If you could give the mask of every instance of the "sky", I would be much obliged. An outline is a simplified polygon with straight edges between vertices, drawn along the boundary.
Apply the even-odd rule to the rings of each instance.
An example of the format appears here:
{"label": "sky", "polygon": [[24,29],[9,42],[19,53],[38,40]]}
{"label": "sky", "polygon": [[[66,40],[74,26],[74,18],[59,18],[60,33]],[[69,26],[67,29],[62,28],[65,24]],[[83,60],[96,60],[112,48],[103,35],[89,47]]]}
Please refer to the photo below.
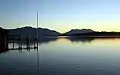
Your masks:
{"label": "sky", "polygon": [[36,12],[40,13],[39,14],[39,27],[52,29],[57,31],[63,33],[72,29],[84,29],[82,28],[88,29],[92,29],[96,31],[120,31],[120,0],[0,0],[0,26],[4,28],[15,28],[19,27],[28,26],[36,27]]}

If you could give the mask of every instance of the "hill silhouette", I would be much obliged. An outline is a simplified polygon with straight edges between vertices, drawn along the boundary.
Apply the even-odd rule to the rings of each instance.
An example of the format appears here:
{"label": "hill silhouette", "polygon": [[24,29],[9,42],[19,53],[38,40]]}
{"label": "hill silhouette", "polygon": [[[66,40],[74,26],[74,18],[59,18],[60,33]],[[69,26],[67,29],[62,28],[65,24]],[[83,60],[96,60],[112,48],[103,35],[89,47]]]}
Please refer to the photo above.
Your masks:
{"label": "hill silhouette", "polygon": [[89,29],[71,29],[71,30],[67,32],[62,34],[54,30],[52,30],[45,28],[37,28],[39,29],[31,27],[30,27],[26,26],[28,27],[24,27],[13,29],[4,29],[7,30],[9,36],[10,35],[19,35],[23,37],[29,36],[32,37],[36,37],[37,33],[37,29],[39,33],[39,37],[48,37],[51,36],[49,37],[54,36],[69,36],[73,37],[73,36],[88,37],[120,37],[120,32],[100,32]]}
{"label": "hill silhouette", "polygon": [[71,30],[61,35],[65,35],[70,36],[76,34],[83,34],[95,32],[96,31],[94,31],[90,29],[71,29]]}
{"label": "hill silhouette", "polygon": [[69,35],[70,36],[76,36],[89,37],[120,37],[120,32],[92,32],[88,33],[84,33],[80,34],[80,33]]}
{"label": "hill silhouette", "polygon": [[[23,28],[10,29],[8,29],[9,33],[9,35],[19,35],[24,37],[27,36],[36,37],[37,33],[37,28],[29,27],[21,27]],[[47,29],[48,28],[38,28],[39,37],[53,36],[57,36],[61,34],[60,33],[56,31]]]}

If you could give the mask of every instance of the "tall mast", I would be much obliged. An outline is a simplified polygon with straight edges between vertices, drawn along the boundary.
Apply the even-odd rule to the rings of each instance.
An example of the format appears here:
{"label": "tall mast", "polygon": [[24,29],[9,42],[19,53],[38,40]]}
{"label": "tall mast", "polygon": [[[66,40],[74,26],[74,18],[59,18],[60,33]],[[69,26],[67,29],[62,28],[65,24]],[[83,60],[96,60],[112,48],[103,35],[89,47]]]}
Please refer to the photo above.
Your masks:
{"label": "tall mast", "polygon": [[38,23],[39,25],[38,20],[38,11],[37,14],[37,41],[38,39]]}

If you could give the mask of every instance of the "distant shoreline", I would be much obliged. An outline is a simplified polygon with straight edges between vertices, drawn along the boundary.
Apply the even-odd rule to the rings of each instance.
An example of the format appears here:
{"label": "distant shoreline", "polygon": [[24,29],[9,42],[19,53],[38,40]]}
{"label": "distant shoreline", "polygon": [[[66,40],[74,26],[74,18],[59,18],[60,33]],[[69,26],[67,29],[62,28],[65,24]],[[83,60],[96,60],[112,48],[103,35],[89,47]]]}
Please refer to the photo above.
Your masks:
{"label": "distant shoreline", "polygon": [[68,34],[63,34],[60,36],[64,36],[77,37],[88,37],[101,38],[120,38],[120,32],[92,32],[90,33],[82,33],[72,34],[66,35]]}

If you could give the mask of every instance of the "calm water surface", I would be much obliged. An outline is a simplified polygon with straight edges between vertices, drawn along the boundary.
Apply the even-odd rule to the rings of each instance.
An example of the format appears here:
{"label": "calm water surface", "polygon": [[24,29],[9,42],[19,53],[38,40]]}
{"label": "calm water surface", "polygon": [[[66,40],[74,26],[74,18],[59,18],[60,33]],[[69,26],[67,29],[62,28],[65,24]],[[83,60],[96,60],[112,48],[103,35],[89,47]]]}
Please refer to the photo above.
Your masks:
{"label": "calm water surface", "polygon": [[[120,75],[120,39],[118,38],[94,39],[83,39],[65,38],[59,38],[57,39],[46,39],[45,41],[43,40],[39,43],[39,47],[38,51],[33,49],[29,50],[10,50],[4,53],[4,52],[0,54],[0,75],[42,75]],[[10,47],[13,45],[9,44],[9,48]],[[18,44],[14,45],[17,46],[17,45]]]}

